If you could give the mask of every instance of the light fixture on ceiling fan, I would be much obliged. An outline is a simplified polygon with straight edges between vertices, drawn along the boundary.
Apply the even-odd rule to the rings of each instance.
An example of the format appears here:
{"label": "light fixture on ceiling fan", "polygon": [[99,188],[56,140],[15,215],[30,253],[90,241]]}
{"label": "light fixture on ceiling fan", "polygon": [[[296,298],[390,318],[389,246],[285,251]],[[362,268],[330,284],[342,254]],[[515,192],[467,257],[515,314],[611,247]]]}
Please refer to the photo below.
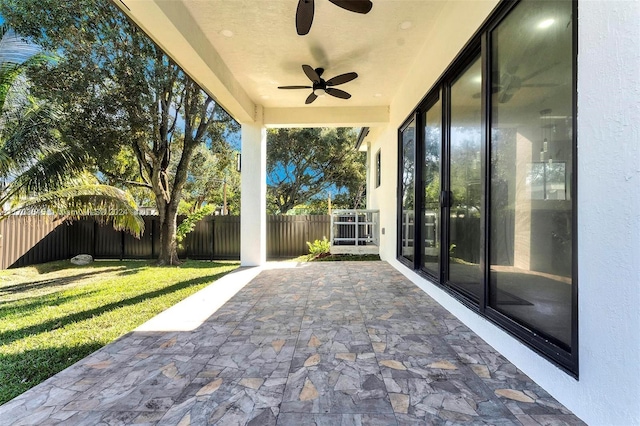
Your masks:
{"label": "light fixture on ceiling fan", "polygon": [[324,68],[318,68],[314,69],[308,65],[302,65],[302,68],[307,77],[311,80],[313,86],[280,86],[279,89],[312,89],[312,93],[306,99],[305,104],[310,104],[316,100],[317,98],[326,94],[335,97],[343,99],[347,99],[352,98],[350,94],[342,90],[334,88],[333,86],[344,84],[357,78],[358,74],[353,72],[342,74],[325,81],[321,76],[324,72]]}

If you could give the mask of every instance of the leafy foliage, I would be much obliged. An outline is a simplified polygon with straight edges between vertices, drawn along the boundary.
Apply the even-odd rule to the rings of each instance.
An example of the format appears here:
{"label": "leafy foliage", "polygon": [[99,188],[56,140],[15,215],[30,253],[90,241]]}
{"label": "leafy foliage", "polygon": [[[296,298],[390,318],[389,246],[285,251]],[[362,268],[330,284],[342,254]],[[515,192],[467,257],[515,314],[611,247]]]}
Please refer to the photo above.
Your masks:
{"label": "leafy foliage", "polygon": [[[108,0],[78,0],[71,4],[54,0],[5,0],[0,5],[0,12],[17,31],[59,56],[55,63],[49,62],[44,66],[32,67],[29,75],[39,96],[62,107],[66,124],[60,131],[69,139],[92,147],[91,157],[110,180],[126,186],[146,188],[152,192],[160,219],[160,240],[159,263],[177,264],[176,235],[178,205],[189,176],[189,166],[198,146],[207,143],[210,148],[219,141],[218,135],[224,133],[232,118],[176,64]],[[124,165],[118,161],[123,158],[136,159]]]}
{"label": "leafy foliage", "polygon": [[187,216],[180,224],[177,228],[176,239],[181,248],[186,235],[192,232],[199,221],[201,221],[204,217],[213,213],[214,207],[210,205],[205,205]]}
{"label": "leafy foliage", "polygon": [[361,203],[366,181],[365,155],[355,150],[357,134],[352,128],[309,128],[307,129],[279,129],[269,130],[267,140],[267,164],[268,208],[271,214],[284,214],[295,206],[307,203],[314,198],[330,189],[338,190],[343,189],[353,196],[359,193],[358,200],[349,200],[355,204]]}
{"label": "leafy foliage", "polygon": [[236,168],[236,152],[223,140],[213,145],[217,148],[217,153],[203,145],[197,146],[189,168],[188,177],[184,187],[182,199],[188,207],[188,214],[208,204],[216,206],[222,206],[226,198],[227,208],[227,213],[239,214],[240,208],[240,174]]}
{"label": "leafy foliage", "polygon": [[309,248],[309,254],[312,259],[319,256],[330,252],[330,243],[325,236],[322,240],[316,240],[312,243],[308,242],[306,243]]}
{"label": "leafy foliage", "polygon": [[[25,61],[16,63],[8,62],[0,63],[0,220],[11,214],[29,212],[39,213],[50,212],[68,218],[75,218],[90,215],[100,222],[113,224],[116,229],[128,230],[138,236],[144,228],[144,223],[137,213],[137,208],[130,195],[116,188],[98,184],[94,178],[86,173],[87,154],[83,147],[68,143],[62,138],[58,128],[61,118],[60,110],[55,105],[38,100],[29,94],[30,83],[22,76],[26,66],[42,64],[43,56],[33,55],[34,47],[25,43],[4,43],[4,37],[18,39],[14,32],[3,29],[1,33],[3,38],[0,42],[0,58],[8,57],[14,60],[20,60],[20,46],[25,45]],[[13,48],[12,55],[4,55],[3,48]]]}

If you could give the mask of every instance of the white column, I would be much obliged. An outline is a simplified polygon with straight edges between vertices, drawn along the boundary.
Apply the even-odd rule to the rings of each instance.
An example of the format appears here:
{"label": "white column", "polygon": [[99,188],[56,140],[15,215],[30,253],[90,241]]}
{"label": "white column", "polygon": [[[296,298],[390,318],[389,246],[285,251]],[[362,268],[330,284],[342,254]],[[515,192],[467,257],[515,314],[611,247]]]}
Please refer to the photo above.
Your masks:
{"label": "white column", "polygon": [[255,123],[247,124],[242,124],[241,139],[241,236],[240,258],[242,266],[258,266],[266,263],[266,129],[262,124],[262,112],[259,106],[258,119]]}

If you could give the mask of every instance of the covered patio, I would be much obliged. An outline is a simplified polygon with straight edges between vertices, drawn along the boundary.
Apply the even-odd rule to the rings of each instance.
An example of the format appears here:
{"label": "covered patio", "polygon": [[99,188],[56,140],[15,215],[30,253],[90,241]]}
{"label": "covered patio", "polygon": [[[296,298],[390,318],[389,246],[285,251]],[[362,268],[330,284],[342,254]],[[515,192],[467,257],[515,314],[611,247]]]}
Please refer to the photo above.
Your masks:
{"label": "covered patio", "polygon": [[228,275],[121,338],[13,400],[0,407],[0,425],[93,424],[350,425],[465,424],[521,425],[572,425],[584,423],[387,262],[336,262],[327,267],[326,263],[269,263],[259,268],[245,268]]}

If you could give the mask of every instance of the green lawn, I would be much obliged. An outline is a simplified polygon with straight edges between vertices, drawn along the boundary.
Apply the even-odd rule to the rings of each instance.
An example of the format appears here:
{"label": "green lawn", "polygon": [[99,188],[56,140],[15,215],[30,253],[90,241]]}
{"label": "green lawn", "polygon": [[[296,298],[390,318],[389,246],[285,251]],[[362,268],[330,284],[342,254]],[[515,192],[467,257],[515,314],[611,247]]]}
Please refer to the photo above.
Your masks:
{"label": "green lawn", "polygon": [[238,267],[238,263],[188,261],[179,267],[157,267],[146,261],[98,261],[89,266],[73,266],[67,260],[0,272],[0,404],[4,403],[117,338],[125,334],[159,313]]}

